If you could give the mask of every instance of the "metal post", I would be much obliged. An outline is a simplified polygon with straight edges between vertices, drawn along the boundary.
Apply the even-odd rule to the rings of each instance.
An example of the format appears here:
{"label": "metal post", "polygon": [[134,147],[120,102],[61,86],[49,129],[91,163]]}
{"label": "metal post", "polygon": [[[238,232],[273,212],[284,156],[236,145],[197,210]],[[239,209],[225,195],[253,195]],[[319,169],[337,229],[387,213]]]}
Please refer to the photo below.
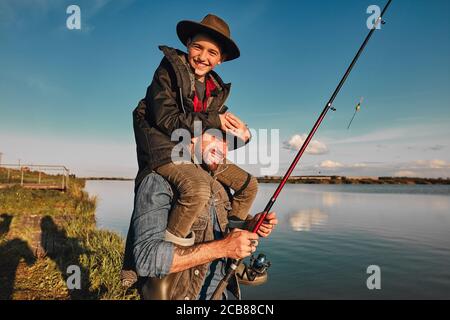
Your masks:
{"label": "metal post", "polygon": [[23,186],[24,174],[23,169],[24,168],[20,167],[21,173],[21,186]]}

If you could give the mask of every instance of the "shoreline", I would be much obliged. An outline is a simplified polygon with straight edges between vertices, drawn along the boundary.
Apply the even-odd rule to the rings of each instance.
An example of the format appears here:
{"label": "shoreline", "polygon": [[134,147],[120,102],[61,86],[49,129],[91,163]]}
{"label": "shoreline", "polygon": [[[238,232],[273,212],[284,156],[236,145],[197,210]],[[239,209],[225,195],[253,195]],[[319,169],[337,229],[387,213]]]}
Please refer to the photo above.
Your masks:
{"label": "shoreline", "polygon": [[[362,185],[360,184],[368,185],[372,184],[373,185],[450,185],[450,179],[438,178],[429,178],[407,177],[361,177],[339,176],[295,176],[288,179],[287,183],[294,184],[351,184]],[[276,177],[270,176],[268,177],[259,177],[257,182],[264,183],[280,183],[284,177]]]}
{"label": "shoreline", "polygon": [[[408,177],[364,177],[342,176],[292,176],[287,181],[288,184],[354,184],[397,185],[450,185],[450,178],[430,178]],[[80,179],[87,181],[134,181],[134,178],[116,177],[81,177]],[[280,183],[284,177],[281,176],[266,176],[262,177],[257,177],[258,183]]]}

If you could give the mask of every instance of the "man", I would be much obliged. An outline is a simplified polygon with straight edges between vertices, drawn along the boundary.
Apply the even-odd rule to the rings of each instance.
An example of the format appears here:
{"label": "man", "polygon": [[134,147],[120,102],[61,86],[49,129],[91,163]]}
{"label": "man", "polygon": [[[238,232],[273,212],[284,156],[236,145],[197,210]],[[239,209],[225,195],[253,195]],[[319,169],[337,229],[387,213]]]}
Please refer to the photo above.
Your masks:
{"label": "man", "polygon": [[[237,259],[242,259],[249,256],[255,251],[258,244],[258,235],[245,230],[235,229],[229,232],[231,225],[227,219],[227,210],[229,206],[228,195],[224,189],[219,183],[215,182],[213,188],[215,195],[211,200],[210,206],[201,213],[191,229],[195,232],[196,244],[190,247],[178,247],[171,242],[165,241],[165,231],[173,197],[172,188],[162,177],[155,173],[151,173],[142,181],[135,198],[135,206],[128,234],[124,265],[124,270],[134,270],[139,276],[138,286],[142,299],[174,299],[178,300],[203,299],[209,299],[225,273],[226,258]],[[260,236],[267,237],[278,222],[275,213],[270,213],[261,228]],[[240,300],[240,292],[236,278],[232,278],[228,288],[236,298]],[[258,215],[248,224],[254,224]]]}
{"label": "man", "polygon": [[[177,246],[165,239],[165,231],[171,206],[175,195],[166,180],[156,173],[151,173],[145,177],[138,187],[135,198],[134,209],[127,238],[124,266],[124,270],[132,270],[139,275],[138,288],[143,299],[177,299],[210,299],[219,282],[225,274],[227,258],[236,259],[242,259],[254,253],[258,244],[258,236],[267,237],[278,222],[275,213],[270,213],[261,227],[257,235],[243,229],[251,229],[255,224],[259,215],[244,222],[228,220],[228,213],[230,206],[229,195],[221,184],[217,180],[211,179],[212,195],[208,205],[199,215],[192,228],[196,242],[193,246],[187,247]],[[228,288],[236,298],[240,300],[240,292],[238,284],[238,277],[231,280]],[[208,137],[202,146],[208,150]],[[207,156],[207,151],[201,153]],[[227,298],[226,291],[223,297]]]}

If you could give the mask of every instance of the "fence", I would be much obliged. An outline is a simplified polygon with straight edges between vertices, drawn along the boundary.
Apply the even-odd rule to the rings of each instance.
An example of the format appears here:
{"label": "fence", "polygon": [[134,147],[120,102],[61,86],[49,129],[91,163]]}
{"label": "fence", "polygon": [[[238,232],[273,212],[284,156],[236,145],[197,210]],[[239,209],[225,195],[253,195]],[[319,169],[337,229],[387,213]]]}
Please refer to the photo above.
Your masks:
{"label": "fence", "polygon": [[69,169],[61,165],[29,165],[7,164],[2,164],[0,168],[0,185],[6,186],[19,184],[25,188],[65,190],[69,187]]}

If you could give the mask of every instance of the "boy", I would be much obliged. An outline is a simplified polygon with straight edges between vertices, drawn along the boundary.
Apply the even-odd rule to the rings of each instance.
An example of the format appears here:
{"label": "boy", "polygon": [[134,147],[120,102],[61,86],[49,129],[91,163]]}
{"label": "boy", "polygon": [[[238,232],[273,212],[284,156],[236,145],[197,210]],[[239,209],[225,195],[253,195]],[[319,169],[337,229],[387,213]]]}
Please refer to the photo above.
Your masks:
{"label": "boy", "polygon": [[[146,126],[146,137],[136,137],[139,153],[144,153],[146,157],[142,157],[138,166],[155,171],[169,181],[178,193],[177,201],[173,206],[169,218],[165,239],[182,246],[191,246],[194,242],[194,233],[190,230],[193,224],[210,199],[212,178],[210,174],[200,166],[192,162],[175,162],[171,157],[175,143],[170,140],[174,130],[184,128],[194,135],[194,122],[200,121],[203,129],[220,129],[224,132],[232,133],[245,143],[249,141],[250,135],[246,125],[234,115],[226,112],[227,108],[224,104],[229,94],[231,84],[225,84],[213,70],[220,63],[238,58],[240,54],[238,47],[230,37],[229,27],[221,18],[210,14],[199,23],[191,21],[181,21],[177,26],[177,33],[181,41],[188,49],[187,55],[180,51],[163,46],[159,47],[166,55],[157,69],[144,101],[147,106],[141,118],[135,114],[135,125]],[[221,157],[220,152],[212,153],[213,162],[208,164],[214,178],[234,190],[232,206],[229,215],[242,220],[246,219],[257,192],[257,182],[255,178],[237,166],[226,161],[218,165],[217,158]],[[211,137],[203,133],[202,140],[211,143]],[[141,144],[146,146],[148,150],[139,150]],[[144,176],[143,169],[138,175]]]}

